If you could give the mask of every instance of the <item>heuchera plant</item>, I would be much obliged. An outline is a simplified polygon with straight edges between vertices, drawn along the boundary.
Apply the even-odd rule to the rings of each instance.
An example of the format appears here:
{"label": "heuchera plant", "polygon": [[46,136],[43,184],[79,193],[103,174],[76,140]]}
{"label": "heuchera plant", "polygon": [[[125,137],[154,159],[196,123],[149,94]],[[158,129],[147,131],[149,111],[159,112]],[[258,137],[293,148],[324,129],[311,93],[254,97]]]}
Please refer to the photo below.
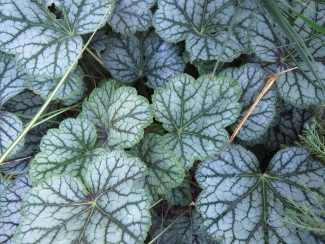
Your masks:
{"label": "heuchera plant", "polygon": [[[310,189],[316,192],[325,184],[325,169],[323,164],[310,158],[308,150],[292,146],[305,124],[313,117],[312,108],[319,113],[324,113],[317,107],[325,102],[325,38],[321,28],[325,25],[325,4],[313,2],[226,0],[33,0],[0,0],[0,243],[128,243],[270,243],[321,243],[314,233],[297,229],[283,222],[284,211],[293,201],[299,206],[314,206]],[[234,142],[229,143],[229,136],[241,122],[267,82],[269,76],[293,67],[297,68],[278,77],[275,83],[261,99],[240,129]]]}

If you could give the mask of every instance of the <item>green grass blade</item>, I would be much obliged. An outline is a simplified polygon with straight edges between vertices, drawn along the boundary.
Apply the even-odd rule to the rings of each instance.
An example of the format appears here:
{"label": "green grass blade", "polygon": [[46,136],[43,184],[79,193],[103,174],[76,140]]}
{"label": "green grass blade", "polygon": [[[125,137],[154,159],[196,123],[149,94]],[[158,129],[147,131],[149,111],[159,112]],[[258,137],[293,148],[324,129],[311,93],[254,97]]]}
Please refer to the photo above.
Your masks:
{"label": "green grass blade", "polygon": [[303,20],[315,30],[322,33],[325,33],[325,28],[324,28],[321,26],[317,24],[308,18],[298,12],[285,0],[281,0],[282,3],[296,15],[302,19]]}
{"label": "green grass blade", "polygon": [[267,16],[269,14],[276,22],[278,26],[290,41],[297,52],[316,79],[321,88],[325,91],[325,85],[319,74],[315,69],[316,65],[315,66],[315,61],[309,50],[302,39],[297,33],[291,25],[286,17],[281,13],[277,4],[274,0],[264,0],[262,4],[259,0],[255,0],[255,1],[261,12],[263,14]]}
{"label": "green grass blade", "polygon": [[224,40],[222,48],[219,54],[219,58],[218,58],[215,66],[211,75],[212,79],[214,76],[216,71],[219,64],[220,58],[223,54],[226,48],[226,44],[230,38],[231,35],[238,16],[240,12],[241,6],[242,5],[238,4],[229,27],[228,30],[225,41]]}
{"label": "green grass blade", "polygon": [[325,0],[314,0],[314,2],[316,2],[320,3],[325,4]]}

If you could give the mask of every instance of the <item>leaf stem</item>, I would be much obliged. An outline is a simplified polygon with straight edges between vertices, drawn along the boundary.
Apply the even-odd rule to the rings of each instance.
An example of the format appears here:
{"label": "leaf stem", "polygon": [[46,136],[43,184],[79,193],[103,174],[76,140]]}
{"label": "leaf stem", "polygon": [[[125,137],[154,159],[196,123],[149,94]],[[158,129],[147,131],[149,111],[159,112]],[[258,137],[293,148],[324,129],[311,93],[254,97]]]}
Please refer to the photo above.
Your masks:
{"label": "leaf stem", "polygon": [[188,210],[186,211],[179,216],[178,217],[177,219],[176,219],[158,235],[147,244],[151,244],[153,243],[159,238],[173,225],[177,222],[179,218],[181,218],[184,214],[188,212]]}
{"label": "leaf stem", "polygon": [[151,205],[149,209],[151,209],[155,207],[157,205],[165,199],[162,198],[160,199],[155,203],[152,205]]}
{"label": "leaf stem", "polygon": [[200,188],[200,186],[195,182],[191,180],[190,183],[191,184],[195,186]]}
{"label": "leaf stem", "polygon": [[87,47],[86,48],[87,52],[99,63],[107,70],[108,70],[106,66],[100,58],[95,54],[91,51],[92,50]]}
{"label": "leaf stem", "polygon": [[[32,119],[33,117],[34,116],[29,116],[21,114],[14,113],[12,113],[18,117],[28,119]],[[55,116],[56,115],[49,117],[44,120],[43,122],[48,121],[50,123],[56,124],[60,124],[60,123],[59,121],[51,120],[49,119],[51,118]],[[38,126],[36,124],[32,127]],[[37,124],[40,124],[39,121]],[[41,119],[40,117],[39,119]]]}

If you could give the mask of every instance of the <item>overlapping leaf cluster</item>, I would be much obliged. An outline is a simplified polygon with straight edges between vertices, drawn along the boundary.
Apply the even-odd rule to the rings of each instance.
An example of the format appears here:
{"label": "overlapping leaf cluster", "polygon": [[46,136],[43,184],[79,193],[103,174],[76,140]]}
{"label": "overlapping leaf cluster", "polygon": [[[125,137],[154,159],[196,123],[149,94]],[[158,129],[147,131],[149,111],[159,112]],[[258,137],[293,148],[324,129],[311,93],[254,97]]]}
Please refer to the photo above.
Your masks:
{"label": "overlapping leaf cluster", "polygon": [[[319,26],[324,26],[325,4],[310,2],[279,6],[296,35],[305,40],[304,47],[297,47],[289,34],[284,32],[280,21],[273,21],[265,10],[269,6],[258,1],[238,0],[110,0],[36,1],[0,0],[0,154],[4,153],[26,126],[65,75],[65,81],[53,97],[53,102],[45,111],[50,121],[38,123],[12,151],[0,168],[5,177],[0,177],[0,241],[22,243],[142,243],[146,240],[156,240],[165,243],[318,243],[317,235],[285,226],[281,219],[290,197],[299,205],[314,206],[306,186],[315,191],[324,184],[325,170],[322,164],[309,159],[307,150],[296,147],[288,147],[277,152],[281,143],[289,143],[297,139],[305,123],[313,116],[310,107],[319,105],[325,102],[322,80],[325,76],[325,36],[298,16],[305,16]],[[85,73],[92,75],[83,61],[73,65],[90,37],[89,51],[111,76],[95,83],[95,88],[84,80]],[[262,90],[268,80],[266,76],[295,66],[299,69],[280,76],[275,86],[271,87],[257,105],[240,130],[234,145],[228,145],[229,133],[233,132]],[[162,198],[172,206],[189,206],[195,200],[195,211],[191,211],[173,223],[169,220],[163,222],[150,207]],[[313,71],[300,52],[304,48],[312,55]],[[65,107],[79,110],[73,113],[60,116]],[[92,38],[92,32],[101,28]],[[199,195],[197,184],[203,190]]]}

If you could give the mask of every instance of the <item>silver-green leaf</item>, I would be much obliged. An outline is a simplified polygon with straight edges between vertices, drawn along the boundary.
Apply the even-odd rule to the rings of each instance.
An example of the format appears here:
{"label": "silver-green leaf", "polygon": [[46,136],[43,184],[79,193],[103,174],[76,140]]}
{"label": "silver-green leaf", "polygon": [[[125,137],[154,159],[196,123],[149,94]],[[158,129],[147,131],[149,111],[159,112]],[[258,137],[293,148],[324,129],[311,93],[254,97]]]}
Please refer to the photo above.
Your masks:
{"label": "silver-green leaf", "polygon": [[28,175],[23,175],[17,177],[14,181],[6,182],[7,185],[4,190],[0,196],[0,242],[8,244],[10,243],[14,243],[12,238],[19,223],[21,222],[22,218],[20,214],[20,208],[22,200],[27,190],[28,190],[34,186]]}
{"label": "silver-green leaf", "polygon": [[34,76],[43,75],[51,78],[55,78],[63,76],[74,61],[82,48],[82,39],[80,35],[93,32],[106,12],[107,8],[111,8],[110,12],[105,18],[102,24],[103,26],[110,17],[113,9],[112,8],[113,1],[109,0],[97,1],[96,0],[84,1],[79,0],[73,1],[56,1],[57,6],[62,12],[63,18],[56,19],[56,15],[50,13],[48,7],[30,0],[25,1],[15,0],[1,0],[0,27],[0,49],[5,52],[15,55],[15,60],[20,68],[29,74]]}
{"label": "silver-green leaf", "polygon": [[[195,211],[190,212],[190,217],[182,217],[178,219],[176,223],[164,233],[161,236],[156,243],[181,244],[217,244],[220,243],[207,237],[203,232],[200,227],[202,223],[202,218],[200,214]],[[162,230],[158,229],[155,233],[155,235],[159,235]]]}
{"label": "silver-green leaf", "polygon": [[312,114],[310,110],[306,109],[300,109],[292,106],[290,103],[279,100],[277,104],[277,115],[267,131],[260,137],[249,141],[249,144],[253,145],[256,144],[263,144],[270,150],[275,150],[279,148],[281,144],[290,143],[294,141],[298,140],[298,136],[302,133],[303,125],[306,123],[312,118]]}
{"label": "silver-green leaf", "polygon": [[[302,109],[306,109],[311,105],[319,105],[325,102],[325,92],[316,84],[316,80],[312,79],[313,75],[306,65],[306,64],[301,61],[298,64],[300,70],[304,71],[304,74],[297,70],[295,70],[286,73],[280,76],[277,81],[277,85],[280,97],[282,97],[285,101],[290,102],[293,106],[298,107]],[[320,75],[323,79],[325,76],[325,60],[321,61],[315,61],[315,69]],[[297,67],[296,63],[288,61],[284,64],[278,64],[277,68],[279,72],[292,67]],[[325,59],[325,49],[323,50],[315,50],[315,52],[324,52],[322,59]]]}
{"label": "silver-green leaf", "polygon": [[9,181],[3,178],[2,174],[0,177],[0,196],[2,195],[4,191],[7,187],[8,186],[9,186],[12,181]]}
{"label": "silver-green leaf", "polygon": [[84,94],[86,90],[86,84],[87,83],[83,82],[82,81],[81,88],[78,93],[74,94],[68,98],[63,100],[60,100],[60,102],[62,105],[69,106],[77,103],[85,97],[85,94]]}
{"label": "silver-green leaf", "polygon": [[137,188],[135,183],[148,172],[145,166],[138,158],[128,158],[123,151],[114,151],[98,157],[88,168],[84,183],[69,175],[55,176],[40,182],[36,187],[27,192],[21,205],[21,213],[24,218],[17,230],[14,237],[17,242],[24,243],[103,243],[123,243],[127,244],[138,243],[143,243],[150,225],[149,199],[144,190]]}
{"label": "silver-green leaf", "polygon": [[[231,126],[235,128],[240,122],[248,110],[254,102],[262,90],[267,81],[264,78],[265,74],[262,68],[257,65],[251,64],[247,64],[238,68],[231,68],[224,70],[217,75],[231,77],[238,80],[241,86],[243,93],[239,101],[243,108],[240,115],[235,124]],[[268,128],[273,120],[276,113],[276,108],[277,96],[276,92],[274,88],[270,88],[262,98],[256,106],[239,131],[237,135],[241,140],[250,141],[255,139],[261,136]]]}
{"label": "silver-green leaf", "polygon": [[[10,159],[6,160],[3,164],[0,165],[0,171],[5,174],[12,174],[16,175],[23,174],[28,172],[30,168],[30,163],[34,154],[37,152],[41,138],[38,133],[36,136],[34,133],[29,133],[29,134],[25,139],[25,143],[23,147]],[[27,155],[23,158],[22,155]],[[30,153],[29,155],[27,154]]]}
{"label": "silver-green leaf", "polygon": [[196,211],[192,211],[190,215],[190,217],[186,217],[180,218],[175,227],[175,229],[177,229],[179,241],[178,243],[181,244],[188,244],[186,243],[199,244],[203,243],[206,244],[218,244],[218,242],[207,237],[200,227],[201,227],[202,222],[202,218],[200,214]]}
{"label": "silver-green leaf", "polygon": [[134,32],[141,31],[146,31],[152,24],[152,13],[150,9],[156,2],[158,0],[143,0],[139,1],[129,0],[121,0],[117,2],[112,18],[109,21],[110,26],[112,27],[115,32],[118,32],[124,35],[132,35],[136,33]]}
{"label": "silver-green leaf", "polygon": [[[3,111],[0,111],[0,155],[2,155],[5,151],[11,144],[20,134],[23,130],[23,125],[21,120],[15,115],[11,113]],[[25,139],[21,139],[17,145],[11,152],[7,158],[8,160],[10,159],[23,147]]]}
{"label": "silver-green leaf", "polygon": [[234,34],[231,34],[229,40],[227,41],[225,50],[221,58],[219,55],[227,35],[227,30],[226,26],[229,26],[235,11],[238,2],[234,0],[222,0],[218,1],[212,0],[204,0],[200,1],[194,0],[160,0],[158,3],[158,8],[154,15],[153,24],[158,35],[168,42],[178,42],[184,40],[186,41],[186,50],[190,55],[190,60],[192,61],[198,58],[204,60],[214,60],[219,58],[221,62],[229,62],[240,55],[243,48],[239,41]]}
{"label": "silver-green leaf", "polygon": [[[106,49],[107,47],[107,45],[108,39],[106,34],[110,31],[109,30],[108,26],[104,26],[104,27],[97,31],[93,38],[92,39],[89,45],[89,47],[94,49],[98,52],[100,52]],[[82,36],[85,44],[88,41],[92,34],[92,33],[88,34]]]}
{"label": "silver-green leaf", "polygon": [[13,60],[13,56],[10,55],[0,54],[0,109],[7,100],[16,95],[22,91],[27,88],[27,75],[19,71]]}
{"label": "silver-green leaf", "polygon": [[239,84],[237,80],[226,77],[211,78],[211,76],[207,75],[202,76],[196,80],[187,74],[181,74],[171,79],[165,88],[157,88],[152,98],[153,104],[153,109],[156,119],[162,123],[164,128],[168,133],[163,136],[166,142],[166,148],[173,150],[185,168],[188,169],[193,165],[194,160],[204,160],[221,151],[226,147],[228,140],[228,133],[224,128],[234,122],[239,114],[241,107],[238,101],[242,92]]}
{"label": "silver-green leaf", "polygon": [[177,74],[182,73],[185,67],[185,63],[180,54],[181,50],[181,47],[177,45],[163,41],[154,31],[143,32],[135,35],[126,37],[121,35],[113,35],[109,38],[108,43],[109,49],[102,55],[102,59],[105,64],[114,78],[126,83],[130,83],[140,78],[144,77],[148,78],[146,84],[149,88],[164,87],[168,80]]}
{"label": "silver-green leaf", "polygon": [[192,189],[190,185],[190,180],[191,176],[188,174],[190,173],[186,173],[182,182],[178,187],[172,189],[169,193],[165,194],[162,195],[163,198],[166,199],[168,203],[174,206],[179,205],[184,206],[188,206],[192,201]]}
{"label": "silver-green leaf", "polygon": [[317,243],[316,237],[309,233],[304,231],[297,233],[295,229],[285,226],[281,220],[285,207],[290,203],[286,200],[290,195],[299,205],[304,201],[312,207],[312,199],[311,194],[304,190],[303,184],[314,190],[324,185],[325,170],[323,164],[308,159],[308,151],[297,147],[287,148],[279,151],[271,160],[265,173],[259,172],[260,165],[255,155],[238,145],[230,145],[217,157],[208,161],[202,162],[196,172],[196,179],[203,190],[197,199],[196,207],[203,217],[202,227],[207,234],[226,243]]}
{"label": "silver-green leaf", "polygon": [[69,118],[61,122],[58,129],[51,129],[47,131],[47,135],[43,137],[40,147],[41,152],[35,156],[31,164],[30,176],[35,183],[43,179],[59,174],[69,174],[76,177],[82,178],[85,174],[88,165],[94,156],[96,156],[102,152],[94,149],[97,138],[95,126],[89,121],[85,119],[73,119]]}
{"label": "silver-green leaf", "polygon": [[[274,70],[280,72],[293,67],[298,67],[298,69],[288,72],[280,76],[277,80],[277,87],[280,95],[285,101],[289,102],[293,105],[302,109],[309,107],[311,105],[319,105],[325,101],[325,94],[317,80],[296,51],[293,45],[290,45],[290,40],[286,38],[285,33],[281,32],[277,26],[273,26],[271,21],[256,10],[253,15],[253,23],[249,29],[249,34],[252,48],[258,57],[267,62],[274,63]],[[325,59],[324,36],[317,37],[318,33],[299,18],[290,18],[290,24],[293,25],[300,37],[304,39],[307,47],[314,58],[315,69],[319,74],[320,77],[325,78]],[[295,4],[292,6],[298,10],[302,15],[307,16],[321,26],[324,24],[323,16],[325,12],[325,5],[319,4],[308,3],[302,9],[301,4]]]}
{"label": "silver-green leaf", "polygon": [[102,146],[108,149],[114,149],[129,148],[133,146],[143,138],[144,128],[150,124],[151,124],[153,116],[147,99],[138,95],[135,89],[131,87],[121,87],[121,83],[113,79],[107,81],[103,81],[98,88],[94,89],[88,100],[84,102],[82,111],[79,115],[79,117],[86,118],[93,122],[97,128],[97,132]]}
{"label": "silver-green leaf", "polygon": [[[29,131],[25,138],[25,143],[23,147],[15,153],[15,155],[10,158],[10,160],[5,161],[0,167],[0,171],[4,173],[11,174],[21,174],[27,172],[29,169],[29,164],[33,157],[39,150],[39,145],[42,138],[46,133],[47,129],[53,124],[45,122],[46,123],[42,123]],[[34,115],[38,112],[40,108],[44,103],[44,101],[41,97],[29,90],[26,90],[21,93],[15,96],[6,102],[4,107],[6,111],[19,116],[23,124],[27,124]],[[57,106],[54,104],[48,107],[45,111],[45,113],[52,111]]]}
{"label": "silver-green leaf", "polygon": [[168,192],[172,189],[180,185],[183,180],[184,176],[184,170],[181,163],[177,159],[176,155],[171,151],[165,149],[165,143],[162,136],[155,134],[147,134],[133,149],[136,153],[139,158],[147,165],[148,169],[148,173],[146,177],[139,184],[151,189],[149,191],[154,201],[158,200],[158,194],[164,194]]}
{"label": "silver-green leaf", "polygon": [[[81,68],[78,65],[74,72],[70,72],[68,76],[53,98],[54,99],[65,100],[75,95],[80,93],[80,92],[83,87],[83,73]],[[39,95],[44,99],[48,99],[52,92],[59,82],[61,78],[56,79],[52,79],[45,76],[38,76],[34,77],[30,76],[28,79],[28,84],[29,88]]]}

